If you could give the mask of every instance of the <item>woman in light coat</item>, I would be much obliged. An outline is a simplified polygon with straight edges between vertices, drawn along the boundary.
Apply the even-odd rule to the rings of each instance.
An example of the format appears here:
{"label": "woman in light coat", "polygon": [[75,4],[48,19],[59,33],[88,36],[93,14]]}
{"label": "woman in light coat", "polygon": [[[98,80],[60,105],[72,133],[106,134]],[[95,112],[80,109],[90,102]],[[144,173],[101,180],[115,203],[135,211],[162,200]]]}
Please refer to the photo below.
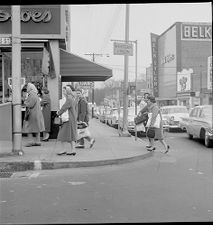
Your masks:
{"label": "woman in light coat", "polygon": [[147,104],[149,113],[151,113],[151,121],[147,128],[148,131],[149,127],[153,127],[156,121],[158,114],[160,114],[160,127],[158,128],[155,127],[154,129],[155,131],[155,137],[153,138],[148,138],[149,142],[149,146],[146,146],[148,151],[152,151],[155,150],[154,143],[154,139],[156,139],[160,141],[163,145],[165,149],[165,152],[163,153],[167,153],[169,150],[170,146],[166,144],[166,143],[164,139],[163,129],[163,125],[162,116],[159,107],[158,107],[154,96],[149,96],[148,99]]}
{"label": "woman in light coat", "polygon": [[49,139],[49,133],[51,130],[51,102],[49,94],[49,90],[46,88],[42,88],[42,98],[40,103],[42,107],[42,111],[44,119],[45,129],[45,131],[43,133],[43,140],[41,141],[48,141]]}
{"label": "woman in light coat", "polygon": [[60,128],[59,131],[58,135],[57,140],[62,142],[62,144],[65,142],[69,142],[70,144],[70,149],[68,152],[64,151],[64,144],[63,147],[63,151],[60,152],[56,155],[76,155],[75,149],[74,147],[74,143],[77,139],[77,116],[75,108],[75,102],[74,95],[70,87],[67,86],[63,88],[63,94],[65,95],[66,99],[65,103],[63,104],[61,108],[57,113],[58,116],[60,116],[65,112],[68,110],[69,118],[69,120],[68,121],[63,123]]}
{"label": "woman in light coat", "polygon": [[[28,83],[27,86],[27,97],[24,102],[25,106],[29,109],[29,117],[27,121],[26,120],[24,121],[23,132],[28,134],[28,138],[32,140],[32,142],[29,142],[26,146],[26,147],[37,146],[41,146],[40,137],[40,132],[42,132],[45,130],[44,123],[43,115],[41,110],[40,101],[38,95],[38,91],[34,84],[30,83]],[[33,133],[36,136],[34,142],[33,139]]]}

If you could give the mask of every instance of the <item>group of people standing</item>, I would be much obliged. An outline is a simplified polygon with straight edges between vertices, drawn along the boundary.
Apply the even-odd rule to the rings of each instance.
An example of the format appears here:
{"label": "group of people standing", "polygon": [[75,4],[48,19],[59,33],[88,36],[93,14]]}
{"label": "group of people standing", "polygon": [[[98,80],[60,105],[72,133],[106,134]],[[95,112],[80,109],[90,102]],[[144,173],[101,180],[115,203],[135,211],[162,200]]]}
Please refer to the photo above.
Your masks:
{"label": "group of people standing", "polygon": [[[163,124],[162,117],[160,109],[157,104],[154,96],[150,95],[149,93],[145,93],[142,100],[140,104],[140,110],[139,114],[143,114],[145,113],[149,114],[150,118],[150,123],[145,124],[146,128],[146,133],[149,129],[153,128],[154,132],[154,137],[152,138],[147,136],[149,144],[146,147],[148,151],[153,151],[157,148],[154,145],[154,140],[158,140],[161,142],[165,149],[165,152],[163,153],[167,153],[169,151],[170,147],[165,141],[164,139]],[[160,117],[160,122],[159,127],[155,127],[154,125],[157,119],[158,114]]]}
{"label": "group of people standing", "polygon": [[[89,135],[84,137],[79,140],[78,137],[78,132],[77,130],[78,122],[85,122],[88,127],[89,121],[89,116],[88,103],[84,97],[81,89],[75,90],[72,85],[68,85],[63,88],[63,99],[61,99],[62,105],[61,103],[60,108],[56,113],[59,118],[62,114],[67,113],[67,120],[60,125],[57,140],[62,143],[62,151],[58,152],[57,155],[76,155],[75,148],[84,148],[84,138],[90,142],[90,149],[94,144],[96,140]],[[39,97],[38,91],[33,83],[28,83],[26,89],[27,93],[25,98],[24,103],[26,107],[25,117],[23,125],[23,133],[27,133],[30,140],[32,140],[25,147],[37,146],[41,146],[40,133],[43,132],[43,137],[42,141],[48,141],[51,127],[51,103],[48,88],[43,88],[41,92],[43,94]],[[70,143],[70,147],[68,151],[64,151],[64,143],[66,142]]]}

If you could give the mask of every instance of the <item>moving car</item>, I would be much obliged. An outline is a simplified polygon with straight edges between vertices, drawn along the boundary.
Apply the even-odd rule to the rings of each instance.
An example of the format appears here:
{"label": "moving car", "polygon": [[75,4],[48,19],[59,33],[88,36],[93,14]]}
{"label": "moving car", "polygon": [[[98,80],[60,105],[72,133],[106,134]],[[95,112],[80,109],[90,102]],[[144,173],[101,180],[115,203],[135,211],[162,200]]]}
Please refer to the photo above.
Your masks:
{"label": "moving car", "polygon": [[185,126],[186,131],[188,135],[189,139],[191,139],[194,137],[200,138],[200,139],[204,140],[204,143],[206,147],[210,147],[212,145],[213,139],[213,122],[212,115],[213,117],[212,110],[213,106],[211,105],[199,105],[201,106],[197,106],[191,109],[189,116],[190,117],[183,117],[182,119]]}
{"label": "moving car", "polygon": [[168,106],[164,106],[160,107],[161,112],[162,114],[163,124],[163,128],[169,130],[167,131],[176,130],[182,130],[182,126],[181,128],[180,123],[182,117],[188,117],[189,115],[189,113],[186,106],[175,105],[172,105]]}

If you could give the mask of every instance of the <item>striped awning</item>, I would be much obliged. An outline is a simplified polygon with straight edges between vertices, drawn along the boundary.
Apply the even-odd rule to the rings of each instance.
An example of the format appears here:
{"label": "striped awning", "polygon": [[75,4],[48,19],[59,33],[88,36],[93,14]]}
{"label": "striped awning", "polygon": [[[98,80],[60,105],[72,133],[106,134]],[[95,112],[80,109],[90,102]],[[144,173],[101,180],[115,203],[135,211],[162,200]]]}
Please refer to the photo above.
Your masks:
{"label": "striped awning", "polygon": [[68,52],[62,49],[60,49],[60,69],[61,81],[63,82],[67,82],[88,81],[104,81],[112,77],[112,69],[107,68],[98,64],[71,53]]}

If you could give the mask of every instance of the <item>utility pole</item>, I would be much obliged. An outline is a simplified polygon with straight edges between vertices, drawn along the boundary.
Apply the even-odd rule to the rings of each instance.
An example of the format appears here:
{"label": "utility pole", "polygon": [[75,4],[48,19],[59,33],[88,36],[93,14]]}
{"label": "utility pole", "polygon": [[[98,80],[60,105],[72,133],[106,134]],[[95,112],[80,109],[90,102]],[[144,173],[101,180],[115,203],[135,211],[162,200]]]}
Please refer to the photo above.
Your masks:
{"label": "utility pole", "polygon": [[[92,91],[92,118],[94,118],[94,86],[93,84]],[[95,62],[95,56],[103,56],[104,54],[89,53],[84,55],[88,55],[91,56],[92,54],[92,61]],[[108,56],[110,55],[106,54],[107,57],[110,57]]]}
{"label": "utility pole", "polygon": [[14,154],[22,155],[24,153],[22,150],[22,130],[21,117],[22,119],[21,110],[21,42],[20,33],[21,29],[20,28],[21,24],[20,19],[20,6],[12,6],[12,103],[13,111],[12,109],[13,126],[12,137],[13,145],[12,150]]}

